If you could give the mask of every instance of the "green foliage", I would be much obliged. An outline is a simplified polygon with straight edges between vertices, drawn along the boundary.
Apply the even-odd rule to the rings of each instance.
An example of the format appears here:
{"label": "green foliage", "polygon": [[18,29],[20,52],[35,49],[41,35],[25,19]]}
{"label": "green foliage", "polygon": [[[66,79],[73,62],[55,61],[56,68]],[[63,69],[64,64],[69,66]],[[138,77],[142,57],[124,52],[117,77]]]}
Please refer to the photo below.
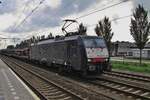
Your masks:
{"label": "green foliage", "polygon": [[27,39],[23,41],[22,40],[20,44],[16,44],[15,48],[25,48],[29,46],[33,43],[36,43],[43,40],[52,39],[54,38],[52,34],[53,33],[48,33],[50,34],[46,37],[45,35],[34,37],[36,36],[33,36],[29,39]]}
{"label": "green foliage", "polygon": [[[145,73],[150,74],[150,64],[146,64],[144,63],[140,65],[138,63],[132,62],[126,62],[122,63],[122,62],[113,61],[112,63],[113,67],[113,69],[126,70],[126,71],[137,72]],[[142,67],[141,68],[141,66],[142,66]]]}
{"label": "green foliage", "polygon": [[8,44],[7,49],[14,49],[14,45],[9,45]]}
{"label": "green foliage", "polygon": [[141,65],[142,52],[142,48],[143,50],[145,46],[149,39],[148,37],[150,33],[150,23],[148,21],[148,12],[146,11],[145,10],[142,6],[139,5],[136,9],[134,13],[133,14],[134,18],[131,18],[131,20],[130,33],[135,41],[136,46],[140,49],[140,63]]}
{"label": "green foliage", "polygon": [[106,43],[108,50],[110,56],[110,50],[111,52],[110,48],[111,50],[111,40],[114,34],[112,31],[111,26],[111,21],[110,23],[109,18],[105,17],[103,20],[99,21],[99,22],[96,27],[95,30],[95,31],[98,36],[102,36],[104,39]]}
{"label": "green foliage", "polygon": [[87,28],[81,23],[79,26],[78,30],[78,34],[81,35],[87,35],[86,32],[87,32]]}

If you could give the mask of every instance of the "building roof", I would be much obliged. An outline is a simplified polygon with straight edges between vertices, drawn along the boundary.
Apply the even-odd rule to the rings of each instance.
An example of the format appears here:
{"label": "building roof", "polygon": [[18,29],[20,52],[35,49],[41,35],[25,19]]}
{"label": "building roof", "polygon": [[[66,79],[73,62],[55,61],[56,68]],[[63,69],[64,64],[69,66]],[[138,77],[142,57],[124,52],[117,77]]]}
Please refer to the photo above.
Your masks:
{"label": "building roof", "polygon": [[[120,41],[116,41],[115,43],[114,41],[114,44],[118,44],[118,47],[123,48],[137,48],[136,44],[132,42],[125,41],[121,41],[120,43]],[[145,47],[146,48],[150,48],[150,42],[146,44]]]}
{"label": "building roof", "polygon": [[[146,49],[147,47],[149,50],[150,46],[150,42],[146,44],[144,48]],[[137,48],[137,47],[134,42],[134,45],[129,48]]]}

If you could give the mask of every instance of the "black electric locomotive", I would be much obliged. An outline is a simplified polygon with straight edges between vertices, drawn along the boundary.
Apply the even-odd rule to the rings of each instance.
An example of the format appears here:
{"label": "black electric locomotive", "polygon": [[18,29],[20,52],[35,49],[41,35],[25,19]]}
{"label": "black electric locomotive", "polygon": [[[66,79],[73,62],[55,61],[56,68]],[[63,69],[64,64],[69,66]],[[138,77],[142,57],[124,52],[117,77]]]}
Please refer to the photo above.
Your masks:
{"label": "black electric locomotive", "polygon": [[62,37],[54,39],[47,40],[32,44],[30,48],[29,49],[30,51],[29,56],[30,60],[39,62],[43,64],[47,64],[49,66],[60,65],[59,67],[60,71],[66,70],[68,71],[72,70],[80,72],[85,75],[89,72],[101,73],[105,70],[110,70],[110,68],[108,62],[108,53],[106,45],[103,38],[95,36],[79,35],[75,35],[77,36]]}

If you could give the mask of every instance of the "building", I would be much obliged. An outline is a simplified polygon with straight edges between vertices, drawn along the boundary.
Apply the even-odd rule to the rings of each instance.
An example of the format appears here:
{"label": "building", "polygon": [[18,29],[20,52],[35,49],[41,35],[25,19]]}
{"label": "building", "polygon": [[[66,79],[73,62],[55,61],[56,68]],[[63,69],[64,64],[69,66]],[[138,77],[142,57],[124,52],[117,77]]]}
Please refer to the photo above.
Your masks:
{"label": "building", "polygon": [[[113,50],[112,48],[112,56],[123,56],[135,58],[139,58],[140,56],[140,51],[134,43],[122,41],[123,42],[116,41],[118,42],[114,42],[112,46]],[[147,43],[145,47],[142,51],[142,57],[148,59],[150,59],[150,42],[148,44]]]}
{"label": "building", "polygon": [[[142,58],[145,58],[150,59],[150,43],[146,44],[145,48],[142,50]],[[140,56],[140,50],[136,47],[131,47],[132,55],[132,57],[137,58],[141,57]]]}
{"label": "building", "polygon": [[121,41],[122,42],[116,41],[118,42],[114,42],[112,46],[113,50],[112,51],[112,56],[131,56],[132,54],[131,48],[134,44],[129,42]]}

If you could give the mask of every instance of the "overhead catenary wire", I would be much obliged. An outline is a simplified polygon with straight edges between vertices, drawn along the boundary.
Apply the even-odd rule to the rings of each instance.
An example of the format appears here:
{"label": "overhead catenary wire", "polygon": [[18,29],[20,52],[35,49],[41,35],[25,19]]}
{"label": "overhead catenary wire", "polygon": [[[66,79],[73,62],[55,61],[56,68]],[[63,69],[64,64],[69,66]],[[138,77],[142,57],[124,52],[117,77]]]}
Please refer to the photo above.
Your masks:
{"label": "overhead catenary wire", "polygon": [[82,15],[74,19],[76,19],[77,20],[88,16],[101,11],[111,8],[118,5],[122,4],[126,2],[130,1],[132,0],[123,0],[123,1],[113,4],[109,6],[105,7],[101,9],[96,10],[92,12]]}
{"label": "overhead catenary wire", "polygon": [[[76,19],[76,20],[90,15],[96,13],[100,11],[102,11],[109,8],[119,5],[125,2],[129,1],[131,0],[124,0],[120,2],[106,7],[102,9],[97,10],[84,15],[80,16],[74,19]],[[46,0],[41,0],[43,1],[40,1],[39,5],[32,10],[30,14],[29,12],[29,16],[28,14],[24,19],[25,20],[22,20],[20,24],[15,28],[17,28],[23,24],[26,20],[27,19],[32,15],[34,11],[38,9],[38,7]]]}
{"label": "overhead catenary wire", "polygon": [[[114,7],[127,2],[132,0],[124,0],[120,2],[118,2],[109,6],[105,7],[101,9],[96,10],[85,14],[75,18],[75,20],[77,20],[88,16],[96,13],[110,8]],[[111,21],[115,20],[113,21],[117,20],[122,19],[125,17],[125,18],[128,17],[132,16],[133,15],[129,15],[127,16],[123,16],[123,18],[122,17],[118,19],[119,18],[116,19],[114,19]],[[93,26],[93,25],[89,25],[92,26]],[[97,24],[93,24],[95,25]],[[74,28],[73,30],[75,30]],[[87,27],[88,27],[88,26],[87,25]]]}
{"label": "overhead catenary wire", "polygon": [[[110,20],[111,22],[123,19],[133,16],[131,13],[130,15],[128,15],[116,18]],[[96,26],[98,24],[91,24],[93,25],[89,25],[85,26],[88,27],[86,28]],[[68,30],[71,31],[76,31],[78,29],[76,28],[72,30]]]}
{"label": "overhead catenary wire", "polygon": [[41,0],[39,4],[26,16],[17,26],[16,29],[20,27],[32,14],[38,9],[41,4],[44,4],[42,3],[46,0]]}
{"label": "overhead catenary wire", "polygon": [[[111,5],[106,7],[102,9],[96,10],[94,11],[78,17],[77,16],[76,20],[79,19],[86,17],[93,14],[107,9],[121,4],[125,2],[129,1],[131,0],[122,0],[124,1]],[[25,21],[34,13],[45,0],[41,0],[39,4],[25,17],[17,26],[16,24],[15,30],[21,26],[23,24],[24,24]],[[114,19],[114,21],[116,20],[120,20],[118,19]],[[122,19],[124,18],[119,18]]]}
{"label": "overhead catenary wire", "polygon": [[[44,3],[45,0],[41,0],[39,4],[26,16],[17,26],[15,29],[15,30],[21,26],[33,13],[38,9],[40,5]],[[69,5],[64,6],[67,7]],[[72,3],[72,2],[71,1],[71,3]]]}
{"label": "overhead catenary wire", "polygon": [[[77,20],[88,16],[96,13],[102,11],[113,7],[124,3],[132,0],[124,0],[120,2],[118,2],[109,6],[105,7],[101,9],[96,10],[89,13],[87,13],[78,17],[75,18],[75,20]],[[115,19],[114,18],[114,20],[115,20]]]}
{"label": "overhead catenary wire", "polygon": [[25,4],[23,8],[22,13],[19,14],[17,20],[14,25],[14,29],[16,29],[16,27],[18,24],[22,16],[21,16],[23,12],[24,14],[24,12],[28,6],[30,2],[30,0],[28,0]]}
{"label": "overhead catenary wire", "polygon": [[[92,12],[85,14],[74,19],[76,19],[77,20],[82,18],[93,14],[107,9],[115,6],[119,5],[128,1],[131,1],[129,0],[124,0],[120,2],[114,4],[101,9],[96,10]],[[33,13],[34,11],[38,9],[38,7],[46,0],[41,0],[43,1],[40,1],[39,5],[32,10],[30,14],[26,16],[24,20],[22,20],[20,24],[15,28],[17,28],[23,24]]]}
{"label": "overhead catenary wire", "polygon": [[[88,16],[96,13],[107,9],[111,8],[115,6],[117,6],[126,2],[130,1],[132,0],[123,0],[123,1],[113,4],[109,6],[105,7],[101,9],[96,10],[86,14],[80,16],[75,18],[77,20]],[[129,15],[125,16],[117,18],[112,19],[111,21],[116,21],[117,20],[126,18],[131,16],[133,15]],[[86,27],[91,27],[97,24],[91,24],[93,25],[89,25]],[[71,30],[72,31],[78,30],[76,29],[78,28]]]}
{"label": "overhead catenary wire", "polygon": [[[66,4],[65,5],[63,8],[63,9],[67,9],[69,6],[67,5],[72,5],[70,4],[74,1],[71,1]],[[39,32],[35,33],[33,36],[33,33],[30,37],[30,35],[25,37],[28,38],[29,38],[40,33],[37,33]],[[57,12],[54,13],[57,14]]]}
{"label": "overhead catenary wire", "polygon": [[8,38],[0,37],[0,41],[3,40],[4,40],[4,47],[5,49],[7,44],[6,41],[9,40],[13,40],[15,44],[16,41],[23,39],[21,38]]}
{"label": "overhead catenary wire", "polygon": [[[20,14],[19,14],[17,19],[13,26],[12,28],[11,26],[11,30],[16,30],[16,27],[19,22],[21,18],[23,13],[24,13],[28,6],[31,0],[29,0],[25,2],[25,5],[24,5],[22,10]],[[7,40],[15,40],[13,41],[22,39],[24,38],[1,38],[0,36],[0,39]],[[33,0],[32,0],[33,2],[35,1]]]}
{"label": "overhead catenary wire", "polygon": [[[111,22],[123,19],[133,16],[131,13],[130,15],[128,15],[116,18],[110,20],[110,22]],[[94,25],[89,25],[86,27],[91,27],[98,24],[92,24]]]}

